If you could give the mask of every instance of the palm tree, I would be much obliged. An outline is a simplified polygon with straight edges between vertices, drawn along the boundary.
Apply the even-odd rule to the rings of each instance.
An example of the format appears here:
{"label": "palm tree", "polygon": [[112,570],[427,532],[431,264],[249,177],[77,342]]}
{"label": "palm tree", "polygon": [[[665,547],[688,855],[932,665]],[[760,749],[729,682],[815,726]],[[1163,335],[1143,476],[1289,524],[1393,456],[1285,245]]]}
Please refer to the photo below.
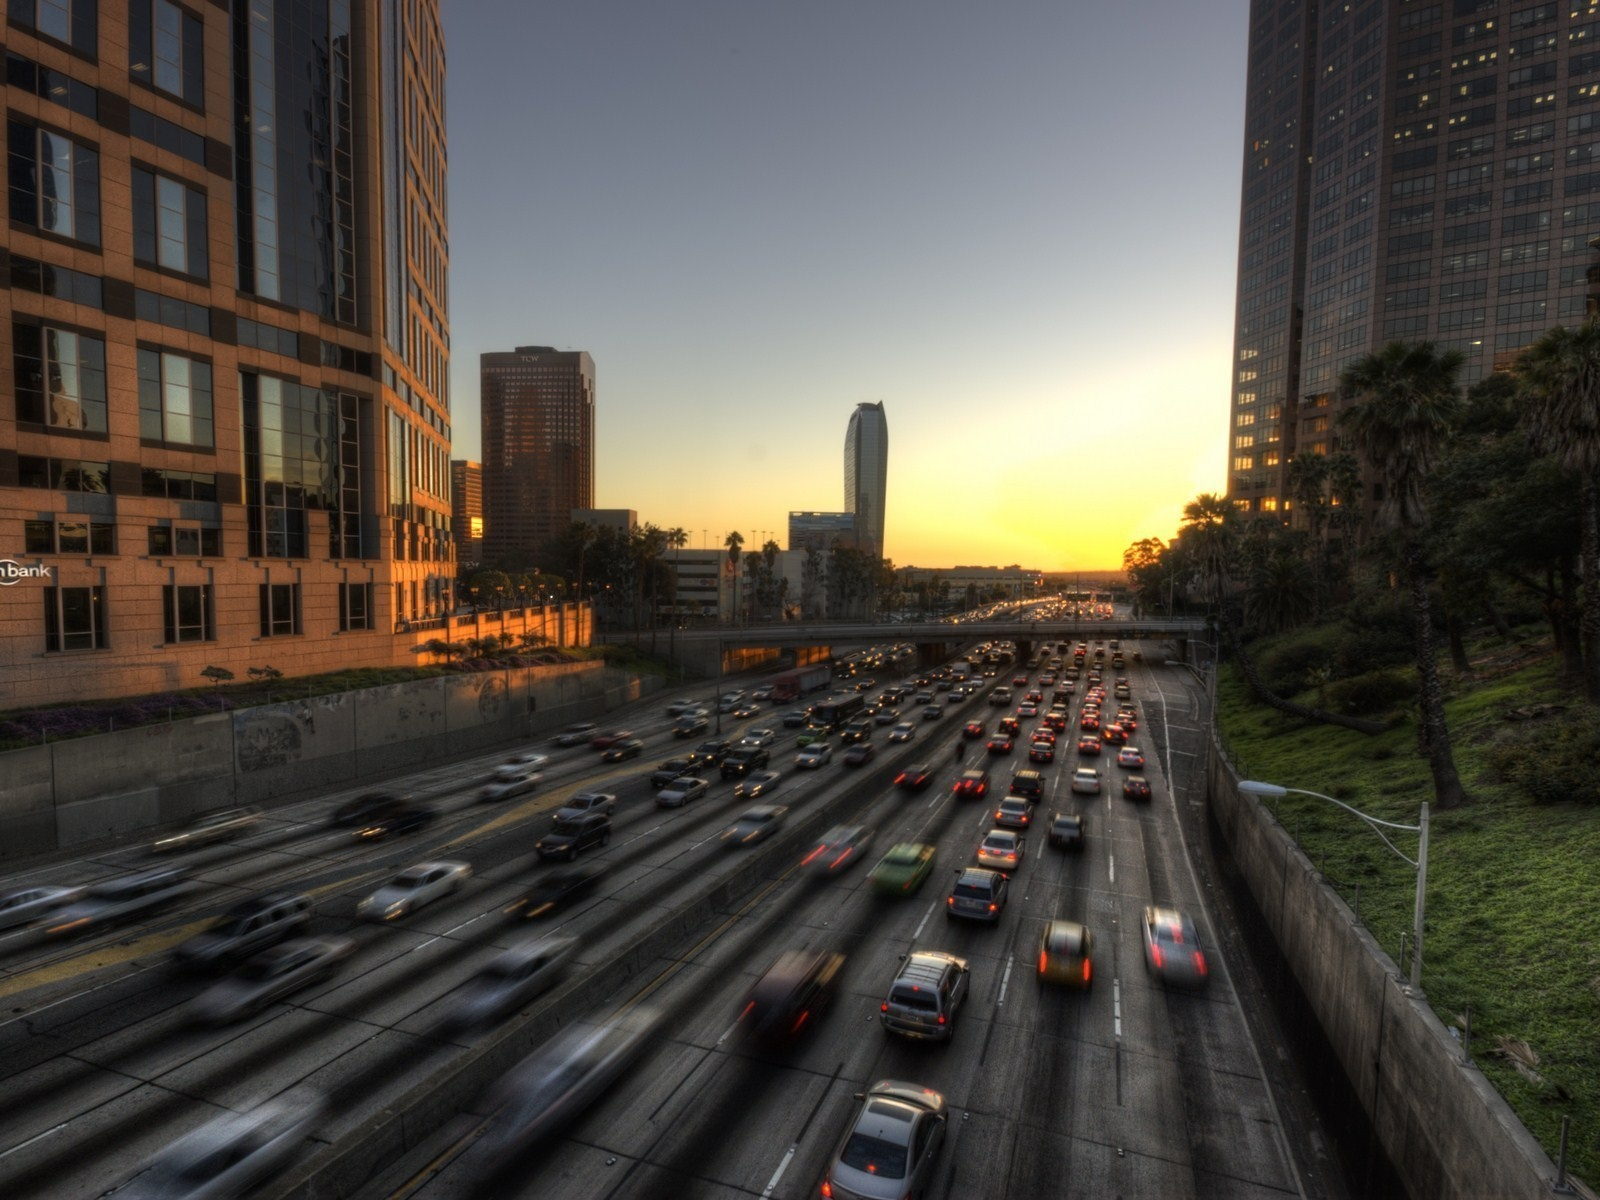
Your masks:
{"label": "palm tree", "polygon": [[598,532],[594,526],[586,522],[574,522],[572,528],[578,547],[577,576],[577,601],[582,602],[585,568],[585,561],[589,548],[597,541]]}
{"label": "palm tree", "polygon": [[743,535],[736,530],[729,533],[724,542],[727,552],[727,558],[731,568],[733,579],[733,614],[736,623],[739,615],[739,566],[742,546],[744,541]]}
{"label": "palm tree", "polygon": [[1226,497],[1213,494],[1201,494],[1184,507],[1182,532],[1187,550],[1192,553],[1201,583],[1202,599],[1220,607],[1226,589],[1229,561],[1235,544],[1234,509]]}
{"label": "palm tree", "polygon": [[1600,321],[1591,319],[1578,328],[1554,327],[1524,352],[1517,364],[1522,405],[1519,418],[1536,453],[1552,457],[1564,471],[1577,473],[1581,522],[1580,553],[1584,598],[1580,619],[1585,694],[1590,703],[1600,703],[1600,493],[1595,482],[1600,469]]}
{"label": "palm tree", "polygon": [[1458,351],[1439,352],[1431,343],[1394,342],[1346,367],[1340,377],[1340,395],[1359,402],[1340,416],[1340,424],[1348,431],[1356,451],[1382,480],[1384,509],[1396,520],[1401,538],[1403,569],[1410,589],[1419,680],[1421,732],[1440,807],[1456,807],[1468,799],[1455,767],[1438,671],[1428,573],[1422,537],[1428,522],[1424,488],[1438,448],[1461,404],[1456,378],[1465,359]]}
{"label": "palm tree", "polygon": [[669,632],[669,654],[675,662],[675,635],[678,624],[677,593],[679,580],[678,561],[678,551],[685,547],[689,541],[687,531],[680,527],[674,527],[665,531],[666,545],[674,551],[674,564],[671,590],[672,608],[671,626]]}

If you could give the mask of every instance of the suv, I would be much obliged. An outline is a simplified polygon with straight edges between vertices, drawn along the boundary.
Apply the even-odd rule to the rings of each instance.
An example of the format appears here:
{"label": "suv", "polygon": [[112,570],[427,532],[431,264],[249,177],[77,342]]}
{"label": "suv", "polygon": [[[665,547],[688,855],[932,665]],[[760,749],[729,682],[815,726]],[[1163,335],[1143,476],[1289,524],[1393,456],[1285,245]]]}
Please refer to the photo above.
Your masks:
{"label": "suv", "polygon": [[706,732],[710,726],[706,716],[691,712],[683,715],[678,718],[673,730],[673,736],[679,738],[686,738]]}
{"label": "suv", "polygon": [[650,775],[650,784],[652,788],[659,789],[686,775],[697,775],[703,769],[702,765],[687,758],[672,758],[664,762]]}
{"label": "suv", "polygon": [[958,872],[957,882],[947,901],[946,918],[963,917],[992,922],[999,921],[1005,905],[1008,889],[1008,878],[1000,872],[983,868],[968,868]]}
{"label": "suv", "polygon": [[956,1013],[967,992],[969,968],[966,961],[944,952],[924,951],[909,955],[895,978],[881,1007],[881,1018],[886,1031],[917,1039],[948,1040],[953,1036]]}
{"label": "suv", "polygon": [[570,861],[574,860],[580,850],[607,844],[610,840],[611,820],[602,812],[590,812],[574,818],[556,821],[551,831],[539,839],[534,848],[541,858],[563,857]]}
{"label": "suv", "polygon": [[791,950],[783,954],[753,986],[747,996],[739,1021],[754,1039],[775,1044],[788,1042],[813,1025],[818,1015],[826,1009],[833,995],[845,958],[841,953],[800,950]]}
{"label": "suv", "polygon": [[845,743],[861,742],[870,739],[874,722],[870,719],[857,719],[848,724],[841,735],[841,741]]}
{"label": "suv", "polygon": [[720,772],[723,779],[743,777],[752,770],[766,768],[770,760],[769,752],[765,748],[740,746],[734,749],[721,761]]}
{"label": "suv", "polygon": [[283,892],[275,892],[242,901],[227,911],[218,924],[199,933],[177,946],[173,953],[174,964],[184,968],[203,969],[230,965],[305,929],[311,919],[312,903],[306,895]]}
{"label": "suv", "polygon": [[732,741],[713,739],[704,742],[689,756],[690,761],[707,767],[721,764],[729,755],[733,748]]}
{"label": "suv", "polygon": [[1044,777],[1039,771],[1031,769],[1021,769],[1013,774],[1009,787],[1009,795],[1019,796],[1031,801],[1042,800],[1044,793]]}

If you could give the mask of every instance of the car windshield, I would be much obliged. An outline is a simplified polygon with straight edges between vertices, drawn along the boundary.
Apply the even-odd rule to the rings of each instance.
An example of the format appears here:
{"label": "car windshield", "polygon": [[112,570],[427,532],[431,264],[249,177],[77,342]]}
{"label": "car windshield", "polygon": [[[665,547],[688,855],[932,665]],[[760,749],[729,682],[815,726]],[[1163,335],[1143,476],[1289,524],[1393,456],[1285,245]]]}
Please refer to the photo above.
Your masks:
{"label": "car windshield", "polygon": [[843,1165],[881,1178],[898,1179],[905,1177],[907,1163],[906,1147],[866,1134],[858,1132],[853,1134],[841,1152],[840,1159]]}
{"label": "car windshield", "polygon": [[986,885],[959,883],[954,890],[954,896],[965,898],[988,900],[990,893],[990,888]]}

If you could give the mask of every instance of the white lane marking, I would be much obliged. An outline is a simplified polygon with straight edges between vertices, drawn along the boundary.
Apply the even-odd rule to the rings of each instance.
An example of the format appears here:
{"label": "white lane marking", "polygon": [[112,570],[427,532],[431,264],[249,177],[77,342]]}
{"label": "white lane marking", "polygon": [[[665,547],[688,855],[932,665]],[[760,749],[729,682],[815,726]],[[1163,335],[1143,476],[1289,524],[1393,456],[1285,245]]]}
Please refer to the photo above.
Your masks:
{"label": "white lane marking", "polygon": [[1113,1013],[1114,1035],[1119,1041],[1121,1036],[1120,986],[1120,979],[1113,977]]}
{"label": "white lane marking", "polygon": [[717,1040],[715,1044],[719,1046],[737,1031],[738,1027],[737,1019]]}
{"label": "white lane marking", "polygon": [[1011,973],[1014,965],[1014,959],[1008,959],[1003,975],[996,1007],[1003,1007]]}
{"label": "white lane marking", "polygon": [[434,935],[413,948],[412,953],[422,950],[435,942],[449,937],[470,925],[489,916],[491,914],[485,913],[470,918],[458,925],[439,934]]}
{"label": "white lane marking", "polygon": [[911,940],[914,944],[919,937],[923,929],[937,907],[937,902],[933,902],[929,907],[924,916],[914,931]]}
{"label": "white lane marking", "polygon": [[62,1129],[66,1128],[69,1123],[64,1122],[44,1131],[5,1151],[0,1153],[0,1160],[5,1157],[47,1137]]}
{"label": "white lane marking", "polygon": [[1114,884],[1115,880],[1115,872],[1114,855],[1108,855],[1109,877],[1109,882]]}
{"label": "white lane marking", "polygon": [[773,1175],[762,1192],[762,1197],[771,1197],[796,1152],[796,1144],[791,1144]]}
{"label": "white lane marking", "polygon": [[58,1000],[30,1010],[9,1020],[0,1023],[0,1030],[20,1021],[32,1020],[39,1014],[68,1001],[78,999],[115,984],[124,982],[150,970],[154,969],[157,964],[153,964],[122,975],[119,975],[89,989],[73,993]]}

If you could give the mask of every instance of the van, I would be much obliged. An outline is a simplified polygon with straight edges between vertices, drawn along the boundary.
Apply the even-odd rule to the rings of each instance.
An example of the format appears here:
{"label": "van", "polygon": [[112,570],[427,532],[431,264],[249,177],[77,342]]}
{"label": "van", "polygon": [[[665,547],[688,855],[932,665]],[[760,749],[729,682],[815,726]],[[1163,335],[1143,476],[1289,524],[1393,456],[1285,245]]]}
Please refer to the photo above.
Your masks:
{"label": "van", "polygon": [[181,968],[198,970],[228,966],[290,937],[305,932],[312,915],[312,902],[306,895],[286,892],[275,892],[242,901],[226,912],[219,923],[181,943],[173,952],[173,962]]}
{"label": "van", "polygon": [[943,952],[926,951],[909,954],[893,981],[881,1006],[881,1017],[885,1030],[913,1039],[948,1040],[953,1036],[955,1016],[967,992],[969,970],[967,961]]}

